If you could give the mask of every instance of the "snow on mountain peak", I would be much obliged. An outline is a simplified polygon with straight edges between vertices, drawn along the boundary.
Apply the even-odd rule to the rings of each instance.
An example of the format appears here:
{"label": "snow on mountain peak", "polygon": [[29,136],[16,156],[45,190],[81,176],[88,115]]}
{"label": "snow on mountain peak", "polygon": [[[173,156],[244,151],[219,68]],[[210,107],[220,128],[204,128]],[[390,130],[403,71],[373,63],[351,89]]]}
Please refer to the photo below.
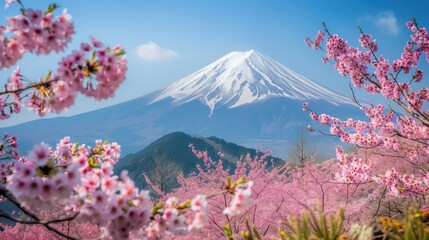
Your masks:
{"label": "snow on mountain peak", "polygon": [[231,108],[263,100],[270,97],[282,97],[299,100],[322,99],[336,105],[352,103],[349,99],[334,92],[306,78],[283,65],[267,57],[252,49],[244,52],[232,52],[224,56],[207,66],[190,75],[175,82],[164,89],[151,103],[156,102],[169,97],[173,98],[175,103],[181,104],[195,100],[199,100],[208,106],[213,111],[216,105],[225,105]]}

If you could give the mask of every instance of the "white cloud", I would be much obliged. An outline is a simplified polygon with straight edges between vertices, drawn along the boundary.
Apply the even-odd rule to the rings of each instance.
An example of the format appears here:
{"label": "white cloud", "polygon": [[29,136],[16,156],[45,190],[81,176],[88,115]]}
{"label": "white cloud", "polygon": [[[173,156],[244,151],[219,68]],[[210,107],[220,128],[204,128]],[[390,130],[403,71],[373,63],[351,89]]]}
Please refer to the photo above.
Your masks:
{"label": "white cloud", "polygon": [[136,52],[137,55],[141,58],[148,61],[158,61],[172,58],[179,57],[179,54],[173,51],[173,50],[162,48],[157,44],[151,41],[147,42],[149,43],[144,43],[138,46]]}
{"label": "white cloud", "polygon": [[394,35],[398,35],[400,31],[400,29],[395,16],[394,12],[390,11],[385,11],[380,13],[375,17],[374,22],[375,25],[380,28],[380,30],[388,33]]}

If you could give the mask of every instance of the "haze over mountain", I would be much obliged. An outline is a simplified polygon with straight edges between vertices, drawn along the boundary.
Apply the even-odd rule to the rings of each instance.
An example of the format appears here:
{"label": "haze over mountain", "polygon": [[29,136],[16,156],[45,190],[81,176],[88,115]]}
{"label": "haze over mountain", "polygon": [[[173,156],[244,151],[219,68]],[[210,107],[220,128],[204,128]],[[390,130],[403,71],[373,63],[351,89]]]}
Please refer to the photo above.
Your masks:
{"label": "haze over mountain", "polygon": [[[32,145],[42,141],[54,145],[61,137],[68,136],[81,143],[93,144],[94,140],[100,138],[118,142],[121,146],[124,154],[138,151],[160,137],[170,132],[179,131],[202,136],[216,136],[249,147],[272,147],[274,156],[284,156],[288,145],[304,127],[311,122],[307,112],[302,112],[301,105],[303,101],[309,102],[312,109],[337,116],[357,116],[359,111],[348,98],[332,91],[306,78],[283,65],[253,50],[245,52],[232,52],[209,65],[188,76],[173,83],[165,88],[123,103],[102,109],[70,117],[38,120],[2,129],[3,132],[19,136],[22,153],[26,153]],[[310,140],[318,142],[324,146],[332,146],[336,139],[318,136]]]}

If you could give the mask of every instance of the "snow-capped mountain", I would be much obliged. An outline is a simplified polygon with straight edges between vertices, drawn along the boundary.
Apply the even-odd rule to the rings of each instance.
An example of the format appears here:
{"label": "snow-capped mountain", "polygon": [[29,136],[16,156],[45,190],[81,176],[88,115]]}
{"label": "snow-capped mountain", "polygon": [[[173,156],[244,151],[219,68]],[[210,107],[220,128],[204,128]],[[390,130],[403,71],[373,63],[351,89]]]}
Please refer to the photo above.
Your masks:
{"label": "snow-capped mountain", "polygon": [[211,64],[186,77],[179,80],[173,83],[163,90],[151,103],[153,103],[169,97],[173,98],[175,103],[182,104],[195,100],[199,100],[210,108],[212,113],[217,105],[225,105],[230,108],[252,103],[272,97],[283,97],[298,100],[324,100],[334,105],[347,104],[352,103],[349,99],[330,90],[314,82],[295,72],[289,68],[254,50],[250,50],[243,52],[232,52],[222,57]]}
{"label": "snow-capped mountain", "polygon": [[[62,117],[50,119],[43,119],[1,129],[0,131],[19,136],[20,151],[25,154],[36,143],[44,142],[53,145],[65,136],[70,136],[72,141],[93,145],[94,139],[104,139],[120,143],[124,154],[138,151],[157,139],[169,133],[177,131],[204,136],[214,136],[249,147],[271,148],[275,156],[284,156],[289,146],[308,124],[313,123],[307,113],[301,110],[303,101],[309,102],[312,109],[320,113],[326,113],[341,117],[356,117],[360,112],[348,99],[310,80],[254,50],[245,52],[232,52],[194,73],[162,89],[123,103],[94,111],[70,117]],[[315,135],[309,139],[328,149],[332,149],[336,139]]]}

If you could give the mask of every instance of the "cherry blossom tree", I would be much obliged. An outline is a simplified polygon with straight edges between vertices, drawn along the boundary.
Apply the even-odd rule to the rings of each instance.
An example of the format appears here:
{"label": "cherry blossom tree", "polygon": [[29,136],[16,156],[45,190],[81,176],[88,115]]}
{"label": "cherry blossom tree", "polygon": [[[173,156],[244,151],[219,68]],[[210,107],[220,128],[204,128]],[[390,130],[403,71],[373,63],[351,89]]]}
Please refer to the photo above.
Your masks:
{"label": "cherry blossom tree", "polygon": [[315,162],[305,162],[301,165],[285,163],[284,165],[273,165],[268,158],[268,153],[262,153],[258,156],[251,157],[250,155],[243,156],[236,164],[234,169],[225,169],[222,164],[222,159],[215,161],[205,152],[198,151],[191,146],[192,150],[203,162],[197,166],[197,171],[189,176],[180,175],[177,180],[181,186],[166,194],[161,191],[157,194],[163,195],[164,200],[172,196],[176,196],[186,199],[198,194],[209,192],[215,192],[224,188],[225,182],[239,179],[244,176],[253,183],[249,197],[248,207],[235,212],[235,216],[228,216],[230,210],[225,208],[232,200],[230,194],[225,193],[217,195],[211,197],[207,207],[208,221],[202,230],[191,236],[184,236],[183,239],[197,239],[213,237],[220,238],[226,238],[230,236],[239,236],[242,231],[247,231],[249,225],[255,225],[255,230],[264,239],[272,238],[278,236],[278,231],[285,229],[278,223],[294,216],[299,216],[303,210],[310,209],[319,204],[325,214],[335,213],[341,207],[345,208],[345,215],[344,227],[349,227],[353,223],[359,221],[370,221],[378,214],[387,209],[385,205],[391,199],[383,198],[384,187],[374,182],[346,183],[337,180],[336,173],[340,171],[341,166],[336,160],[330,160],[319,163]]}
{"label": "cherry blossom tree", "polygon": [[[427,166],[429,159],[429,112],[425,107],[429,99],[429,87],[417,85],[423,80],[423,71],[417,67],[422,55],[426,53],[426,62],[429,62],[429,35],[425,27],[419,27],[415,19],[406,24],[412,33],[411,41],[407,42],[399,59],[390,62],[381,55],[377,55],[378,49],[376,41],[368,34],[362,32],[359,40],[362,49],[352,47],[343,39],[336,34],[331,34],[325,26],[325,31],[319,31],[315,41],[306,40],[307,44],[315,49],[321,49],[327,54],[322,60],[326,62],[331,62],[340,75],[350,77],[354,87],[363,88],[367,93],[380,95],[395,104],[403,110],[402,114],[392,108],[387,109],[381,104],[370,106],[356,102],[368,117],[369,121],[355,120],[351,119],[343,120],[324,114],[318,114],[310,110],[308,103],[304,103],[303,108],[311,111],[310,116],[322,125],[330,127],[330,134],[337,136],[344,142],[356,145],[361,148],[377,148],[380,154],[406,162],[409,167],[404,170],[391,165],[387,169],[373,168],[371,159],[365,160],[361,157],[351,154],[345,154],[341,148],[337,146],[337,158],[342,167],[338,178],[346,182],[351,183],[366,180],[375,181],[386,186],[389,194],[397,197],[422,196],[428,193],[429,186]],[[321,46],[326,32],[328,36],[325,49]]]}
{"label": "cherry blossom tree", "polygon": [[[249,216],[249,221],[257,226],[259,230],[271,236],[278,231],[274,220],[282,218],[279,214],[278,209],[283,203],[272,195],[266,193],[281,185],[273,182],[282,182],[288,178],[282,173],[287,167],[274,167],[270,170],[268,170],[266,158],[269,155],[266,153],[259,157],[252,158],[248,155],[237,162],[235,170],[232,172],[222,166],[222,160],[215,161],[210,157],[206,151],[202,152],[197,150],[191,146],[195,154],[203,161],[202,165],[197,165],[197,172],[186,177],[182,174],[179,175],[178,181],[181,186],[175,189],[170,193],[162,195],[164,199],[174,196],[185,199],[198,194],[202,194],[210,192],[218,192],[223,189],[230,182],[240,182],[244,175],[249,182],[233,195],[231,195],[227,192],[233,190],[227,188],[223,193],[210,196],[210,200],[207,207],[208,215],[207,214],[208,222],[201,231],[196,233],[191,236],[185,236],[184,239],[219,238],[225,238],[224,225],[231,230],[234,235],[245,229],[245,215]],[[269,215],[272,216],[268,219],[264,218]],[[271,204],[264,204],[269,201]]]}
{"label": "cherry blossom tree", "polygon": [[[118,239],[139,238],[157,239],[167,234],[187,234],[200,230],[207,218],[207,199],[205,195],[197,195],[181,201],[176,197],[171,197],[164,202],[153,204],[149,196],[149,191],[138,189],[125,170],[118,176],[113,175],[113,167],[120,158],[120,145],[96,139],[94,146],[89,146],[73,143],[69,137],[62,138],[54,148],[43,143],[36,145],[25,157],[19,154],[17,137],[5,134],[0,144],[0,201],[9,201],[20,213],[16,215],[1,209],[0,217],[17,223],[16,227],[6,227],[2,236],[6,237],[17,232],[19,238],[23,227],[28,230],[24,238],[31,238],[40,233],[37,237],[74,239],[81,238],[73,229],[86,229],[104,239]],[[0,93],[0,119],[5,119],[20,112],[21,107],[25,106],[42,116],[50,112],[60,113],[73,104],[78,93],[100,100],[111,97],[125,78],[127,61],[124,57],[125,52],[120,46],[108,47],[94,37],[87,43],[82,43],[79,48],[60,60],[57,71],[50,71],[43,77],[36,81],[25,78],[17,66]],[[71,41],[75,29],[70,16],[65,9],[60,16],[55,15],[58,5],[50,4],[45,11],[26,8],[21,0],[6,0],[6,7],[12,4],[20,4],[21,13],[7,19],[7,26],[0,26],[0,70],[12,67],[27,53],[40,55],[63,51]],[[243,179],[228,184],[220,191],[234,195],[232,205],[225,206],[231,216],[237,213],[237,209],[245,208],[248,203],[251,184]],[[56,214],[48,214],[54,209]]]}

